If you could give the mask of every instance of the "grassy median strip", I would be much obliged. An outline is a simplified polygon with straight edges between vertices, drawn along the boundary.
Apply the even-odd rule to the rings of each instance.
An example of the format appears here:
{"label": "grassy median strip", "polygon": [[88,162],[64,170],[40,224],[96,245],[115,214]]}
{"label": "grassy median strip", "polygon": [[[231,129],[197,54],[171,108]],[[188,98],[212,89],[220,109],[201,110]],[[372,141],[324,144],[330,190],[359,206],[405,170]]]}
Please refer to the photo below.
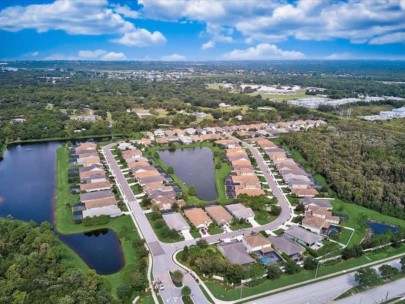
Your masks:
{"label": "grassy median strip", "polygon": [[[118,287],[124,284],[128,279],[128,274],[137,272],[138,265],[140,262],[138,250],[134,245],[134,242],[140,239],[131,218],[127,215],[112,219],[105,225],[93,226],[87,227],[82,224],[74,224],[72,217],[71,205],[78,202],[78,195],[72,195],[70,192],[70,185],[68,180],[69,158],[69,149],[63,146],[57,149],[56,184],[55,221],[56,230],[61,233],[66,234],[81,233],[98,229],[105,228],[113,230],[119,237],[125,260],[125,266],[118,272],[113,274],[100,276],[109,283],[115,296]],[[78,268],[84,271],[89,271],[90,269],[75,252],[65,245],[66,249],[65,254],[65,260],[68,265],[72,267]]]}

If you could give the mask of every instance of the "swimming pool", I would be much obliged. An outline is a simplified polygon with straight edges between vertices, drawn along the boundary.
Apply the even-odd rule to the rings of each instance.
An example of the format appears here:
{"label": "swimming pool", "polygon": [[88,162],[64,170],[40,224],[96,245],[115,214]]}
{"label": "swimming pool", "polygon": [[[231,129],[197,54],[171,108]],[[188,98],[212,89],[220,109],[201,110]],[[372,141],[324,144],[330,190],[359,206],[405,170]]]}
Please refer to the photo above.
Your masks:
{"label": "swimming pool", "polygon": [[266,266],[271,265],[277,264],[277,263],[281,262],[281,258],[280,257],[277,253],[273,251],[274,252],[266,253],[266,254],[259,257],[259,263]]}

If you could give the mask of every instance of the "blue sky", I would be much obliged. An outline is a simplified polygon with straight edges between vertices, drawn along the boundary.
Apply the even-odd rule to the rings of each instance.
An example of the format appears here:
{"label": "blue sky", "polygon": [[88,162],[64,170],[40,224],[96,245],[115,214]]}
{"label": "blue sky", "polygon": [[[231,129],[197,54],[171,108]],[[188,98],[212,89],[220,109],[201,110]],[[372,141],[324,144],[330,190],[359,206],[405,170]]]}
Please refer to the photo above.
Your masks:
{"label": "blue sky", "polygon": [[0,3],[0,59],[7,60],[21,59],[38,60],[56,59],[77,60],[205,60],[340,59],[405,59],[405,0],[308,0],[298,1],[229,0],[223,1],[211,0],[3,0]]}

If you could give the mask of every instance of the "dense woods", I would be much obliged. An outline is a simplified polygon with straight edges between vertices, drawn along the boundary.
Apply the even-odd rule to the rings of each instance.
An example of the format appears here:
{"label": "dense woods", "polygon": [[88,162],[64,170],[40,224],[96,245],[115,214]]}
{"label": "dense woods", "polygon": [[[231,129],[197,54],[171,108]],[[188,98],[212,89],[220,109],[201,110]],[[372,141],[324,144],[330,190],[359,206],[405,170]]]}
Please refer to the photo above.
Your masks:
{"label": "dense woods", "polygon": [[380,126],[358,121],[341,121],[335,124],[336,128],[317,129],[291,134],[284,139],[290,148],[300,152],[314,171],[326,177],[330,188],[342,198],[355,203],[381,212],[385,214],[404,219],[405,215],[405,134],[403,127],[396,131],[391,131],[384,129]]}
{"label": "dense woods", "polygon": [[39,226],[32,222],[28,223],[7,218],[0,220],[0,303],[11,303],[26,304],[39,303],[43,304],[52,303],[60,304],[77,303],[117,303],[112,297],[110,290],[94,271],[84,272],[64,263],[63,258],[65,249],[52,231],[50,223],[44,223]]}

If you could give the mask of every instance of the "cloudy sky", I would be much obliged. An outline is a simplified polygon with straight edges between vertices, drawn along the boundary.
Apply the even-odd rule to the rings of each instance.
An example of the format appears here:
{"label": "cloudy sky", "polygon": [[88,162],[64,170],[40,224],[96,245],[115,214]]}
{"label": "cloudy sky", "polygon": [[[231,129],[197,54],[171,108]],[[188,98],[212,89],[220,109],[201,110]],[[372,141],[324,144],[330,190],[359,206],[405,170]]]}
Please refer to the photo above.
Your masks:
{"label": "cloudy sky", "polygon": [[299,1],[275,0],[78,0],[0,0],[0,59],[133,60],[204,60],[341,59],[405,59],[405,0],[303,0]]}

